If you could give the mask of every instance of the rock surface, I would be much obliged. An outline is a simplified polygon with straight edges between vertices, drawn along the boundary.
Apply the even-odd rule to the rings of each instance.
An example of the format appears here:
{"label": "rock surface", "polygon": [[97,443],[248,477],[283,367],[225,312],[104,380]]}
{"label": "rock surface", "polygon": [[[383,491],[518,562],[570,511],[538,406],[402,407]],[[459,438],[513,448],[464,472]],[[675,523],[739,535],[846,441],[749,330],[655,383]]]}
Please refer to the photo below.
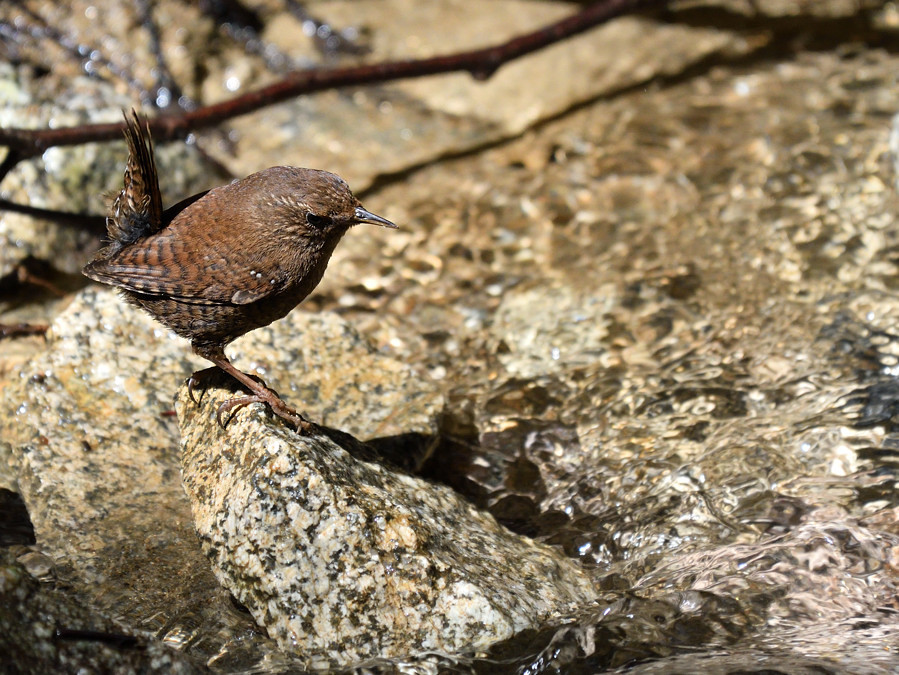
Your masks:
{"label": "rock surface", "polygon": [[[180,649],[189,633],[203,652],[203,641],[223,630],[240,634],[252,630],[253,623],[234,609],[220,588],[199,549],[178,470],[178,429],[170,412],[172,394],[181,380],[200,365],[183,342],[174,338],[144,314],[126,305],[112,290],[93,287],[78,295],[52,324],[43,353],[20,365],[16,377],[2,388],[2,409],[15,412],[0,422],[0,434],[9,441],[11,454],[3,458],[12,466],[33,523],[38,546],[77,601],[94,608],[100,615],[117,617],[123,633],[145,629]],[[207,646],[206,659],[218,653],[220,645]],[[248,642],[258,645],[264,638],[251,632]],[[237,662],[247,657],[237,643]]]}
{"label": "rock surface", "polygon": [[455,652],[482,648],[595,598],[593,587],[585,573],[558,552],[507,531],[448,488],[400,473],[379,463],[360,461],[349,454],[360,445],[339,433],[322,429],[300,437],[264,413],[259,403],[235,415],[224,432],[218,425],[215,412],[230,393],[222,390],[209,390],[198,408],[183,385],[175,402],[181,428],[182,473],[200,538],[218,579],[252,614],[285,651],[294,652],[313,665],[344,666],[375,657],[394,657],[428,651]]}
{"label": "rock surface", "polygon": [[[449,484],[512,530],[559,550],[587,571],[602,593],[596,603],[469,654],[407,654],[366,665],[389,672],[569,672],[728,672],[754,670],[887,674],[897,672],[897,595],[899,424],[896,186],[899,61],[891,50],[899,25],[895,3],[860,0],[712,0],[683,3],[635,22],[654,29],[618,43],[601,30],[582,36],[577,48],[528,56],[528,68],[499,70],[503,91],[523,91],[524,110],[492,85],[452,76],[312,96],[268,108],[199,134],[199,144],[238,172],[285,162],[314,163],[374,185],[364,203],[402,225],[399,231],[348,235],[307,310],[335,310],[384,354],[431,377],[447,396],[437,429],[417,427],[424,475]],[[122,401],[132,394],[166,410],[177,382],[202,364],[146,321],[91,354],[103,363],[114,348],[127,368],[175,348],[185,364],[109,385],[89,374],[77,398],[54,336],[0,344],[2,454],[18,458],[0,478],[35,511],[36,555],[46,544],[67,595],[146,628],[217,672],[292,672],[301,668],[227,599],[196,544],[187,500],[159,508],[158,499],[178,494],[178,434],[173,419],[147,421]],[[437,53],[502,35],[510,4],[386,0],[369,3],[315,3],[316,11],[371,30],[375,54]],[[278,77],[208,20],[195,21],[197,6],[159,0],[153,13],[179,17],[162,28],[178,78],[190,97],[221,99],[234,76],[240,91]],[[302,380],[278,380],[311,356],[281,364],[295,329],[251,353],[254,337],[228,348],[239,366],[261,375],[300,408]],[[150,35],[133,19],[138,5],[108,1],[125,14],[108,26],[115,59],[136,53],[136,76],[151,80]],[[272,3],[253,3],[283,50],[318,63],[325,59],[296,39],[298,22]],[[34,3],[28,6],[67,13],[67,28],[89,46],[101,43],[106,25],[85,19],[96,2]],[[54,65],[26,85],[65,97],[84,64],[46,49]],[[405,424],[383,416],[377,391],[364,397],[378,410],[374,447],[403,459]],[[102,305],[104,320],[84,323],[79,341],[134,322],[124,304],[113,312],[101,294],[80,300]],[[52,318],[60,306],[37,305],[0,283],[0,299]],[[556,3],[522,3],[520,24],[562,13]],[[639,86],[662,62],[685,68],[672,77]],[[358,423],[323,404],[317,410],[333,428]],[[609,81],[593,65],[630,64]],[[469,41],[464,20],[443,31],[451,18],[479,16]],[[519,138],[509,139],[515,121],[531,125]],[[414,12],[433,12],[434,24],[411,20]],[[19,409],[26,400],[58,409]],[[97,183],[120,180],[121,166]]]}
{"label": "rock surface", "polygon": [[133,629],[104,617],[75,599],[69,594],[35,578],[14,557],[21,552],[20,559],[29,555],[13,548],[0,548],[0,651],[3,655],[4,672],[58,673],[96,672],[97,663],[102,663],[107,671],[123,675],[152,673],[182,675],[204,672],[204,668],[171,646],[154,640],[148,631],[136,636]]}
{"label": "rock surface", "polygon": [[[257,633],[246,615],[234,610],[201,554],[179,473],[179,437],[170,402],[176,384],[202,365],[185,343],[124,302],[110,289],[91,287],[79,294],[51,326],[45,351],[20,367],[17,377],[2,388],[2,408],[15,413],[0,420],[7,455],[2,458],[11,465],[32,520],[40,548],[88,603],[121,618],[125,625],[156,630],[168,641],[179,645],[187,633],[210,658],[222,648],[221,644],[202,645],[219,631],[237,636],[249,631],[250,636],[231,643],[223,663],[255,662],[266,639]],[[316,367],[302,376],[310,416],[333,405],[332,398],[312,398],[340,394],[348,417],[337,420],[352,429],[376,428],[382,435],[432,431],[433,417],[441,398],[400,364],[378,356],[338,317],[295,312],[284,320],[239,341],[239,365],[255,354],[262,364],[276,363],[284,369],[267,380],[285,391],[310,341],[326,340],[330,361],[308,361]],[[354,388],[342,391],[334,383],[345,376],[346,362],[363,363],[369,368],[355,374]],[[376,389],[382,397],[371,409],[371,417],[357,401],[374,399]],[[268,361],[272,342],[279,344],[277,361]],[[391,403],[409,414],[392,416]]]}

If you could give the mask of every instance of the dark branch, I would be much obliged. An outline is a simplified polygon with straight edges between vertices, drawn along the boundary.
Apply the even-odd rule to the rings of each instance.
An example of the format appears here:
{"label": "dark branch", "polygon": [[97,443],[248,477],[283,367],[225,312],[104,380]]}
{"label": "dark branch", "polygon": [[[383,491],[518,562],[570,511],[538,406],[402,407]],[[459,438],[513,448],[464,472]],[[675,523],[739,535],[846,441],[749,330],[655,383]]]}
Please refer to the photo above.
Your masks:
{"label": "dark branch", "polygon": [[[278,82],[227,101],[176,114],[164,114],[150,120],[151,131],[156,141],[167,141],[186,137],[192,130],[213,126],[221,122],[300,95],[335,88],[363,85],[461,71],[468,72],[477,79],[485,81],[506,63],[588,30],[613,18],[640,8],[667,4],[666,0],[600,0],[577,13],[550,25],[494,46],[447,55],[415,60],[405,60],[343,68],[309,70],[292,74]],[[33,157],[50,147],[74,145],[90,142],[117,140],[122,137],[123,123],[109,123],[54,129],[35,130],[25,129],[0,129],[0,145],[7,146],[18,159]]]}
{"label": "dark branch", "polygon": [[11,148],[10,149],[0,165],[0,182],[23,158],[20,153]]}
{"label": "dark branch", "polygon": [[9,338],[15,338],[34,335],[45,335],[49,327],[47,324],[29,324],[22,323],[18,324],[0,324],[0,339]]}
{"label": "dark branch", "polygon": [[[87,215],[34,207],[13,202],[0,197],[0,210],[15,212],[50,221],[99,235],[104,235],[106,231],[106,220],[104,216]],[[4,175],[2,171],[4,166],[0,165],[0,176]]]}
{"label": "dark branch", "polygon": [[150,41],[151,52],[156,62],[157,81],[155,88],[154,105],[159,108],[167,108],[175,102],[187,108],[193,107],[193,102],[186,98],[172,75],[163,51],[160,33],[158,26],[152,17],[152,8],[150,0],[139,0],[136,4],[140,21],[147,31]]}

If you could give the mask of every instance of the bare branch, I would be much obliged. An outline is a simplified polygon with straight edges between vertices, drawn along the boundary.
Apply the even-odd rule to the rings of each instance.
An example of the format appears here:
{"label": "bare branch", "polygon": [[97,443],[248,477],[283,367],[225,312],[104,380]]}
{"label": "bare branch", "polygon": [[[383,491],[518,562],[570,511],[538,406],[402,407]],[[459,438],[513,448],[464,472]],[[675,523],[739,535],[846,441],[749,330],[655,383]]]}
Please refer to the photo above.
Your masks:
{"label": "bare branch", "polygon": [[99,235],[104,235],[106,231],[105,216],[95,216],[41,208],[16,203],[0,197],[0,210],[10,211],[48,220],[56,223]]}
{"label": "bare branch", "polygon": [[[151,133],[158,142],[184,138],[193,130],[213,126],[221,122],[300,95],[335,88],[364,85],[452,72],[468,72],[477,80],[486,80],[506,63],[588,30],[615,17],[645,7],[666,5],[668,0],[600,0],[578,12],[557,22],[494,46],[446,55],[414,60],[404,60],[342,68],[318,69],[294,73],[273,84],[223,102],[180,113],[164,114],[150,120]],[[9,157],[24,159],[38,155],[49,147],[75,145],[90,142],[117,140],[122,137],[123,123],[108,123],[53,129],[0,129],[0,144],[9,147],[11,151],[3,165],[10,163]]]}
{"label": "bare branch", "polygon": [[33,335],[45,335],[49,327],[47,324],[29,324],[22,323],[18,324],[0,324],[0,339],[7,338],[14,338]]}

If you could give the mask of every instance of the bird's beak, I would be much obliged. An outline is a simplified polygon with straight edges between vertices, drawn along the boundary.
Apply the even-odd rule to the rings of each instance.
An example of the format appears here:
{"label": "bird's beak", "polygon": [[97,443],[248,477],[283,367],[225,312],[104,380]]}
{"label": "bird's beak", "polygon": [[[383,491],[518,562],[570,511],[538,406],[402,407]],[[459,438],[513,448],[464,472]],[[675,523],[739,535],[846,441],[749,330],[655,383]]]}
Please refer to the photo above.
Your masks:
{"label": "bird's beak", "polygon": [[372,213],[360,206],[355,207],[355,221],[358,223],[367,223],[393,229],[397,229],[397,225],[386,219]]}

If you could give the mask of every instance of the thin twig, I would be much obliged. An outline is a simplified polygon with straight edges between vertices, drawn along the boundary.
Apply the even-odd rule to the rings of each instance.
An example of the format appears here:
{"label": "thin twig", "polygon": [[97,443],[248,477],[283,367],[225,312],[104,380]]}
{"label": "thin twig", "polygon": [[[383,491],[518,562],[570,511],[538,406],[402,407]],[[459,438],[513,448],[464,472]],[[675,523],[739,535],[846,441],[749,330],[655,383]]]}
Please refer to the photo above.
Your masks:
{"label": "thin twig", "polygon": [[56,223],[99,235],[106,234],[106,220],[104,216],[87,215],[41,208],[15,203],[0,197],[0,210],[15,212],[51,221]]}
{"label": "thin twig", "polygon": [[357,42],[358,35],[354,29],[346,29],[342,31],[336,31],[332,26],[313,15],[305,9],[305,5],[297,0],[285,0],[285,5],[292,15],[302,24],[304,33],[312,36],[319,51],[326,55],[343,54],[360,55],[367,54],[370,50],[367,46]]}
{"label": "thin twig", "polygon": [[235,41],[241,43],[246,53],[259,56],[265,63],[267,68],[273,72],[280,74],[288,72],[297,65],[292,58],[273,44],[263,40],[260,34],[264,25],[258,11],[247,7],[237,0],[203,0],[199,5],[202,11],[213,18],[219,29]]}
{"label": "thin twig", "polygon": [[47,324],[32,324],[21,323],[17,324],[0,324],[0,339],[7,338],[14,338],[35,335],[45,335],[49,327]]}
{"label": "thin twig", "polygon": [[[84,70],[88,75],[100,76],[100,67],[105,68],[109,74],[120,79],[125,82],[133,89],[141,93],[144,98],[147,94],[146,90],[129,69],[115,63],[111,60],[103,56],[100,50],[84,44],[79,43],[49,24],[44,17],[29,8],[20,0],[16,0],[15,4],[25,17],[19,17],[24,21],[26,17],[33,23],[24,27],[33,38],[46,38],[52,41],[72,56],[82,61]],[[3,36],[13,40],[18,40],[22,31],[22,27],[15,25],[6,25]]]}

